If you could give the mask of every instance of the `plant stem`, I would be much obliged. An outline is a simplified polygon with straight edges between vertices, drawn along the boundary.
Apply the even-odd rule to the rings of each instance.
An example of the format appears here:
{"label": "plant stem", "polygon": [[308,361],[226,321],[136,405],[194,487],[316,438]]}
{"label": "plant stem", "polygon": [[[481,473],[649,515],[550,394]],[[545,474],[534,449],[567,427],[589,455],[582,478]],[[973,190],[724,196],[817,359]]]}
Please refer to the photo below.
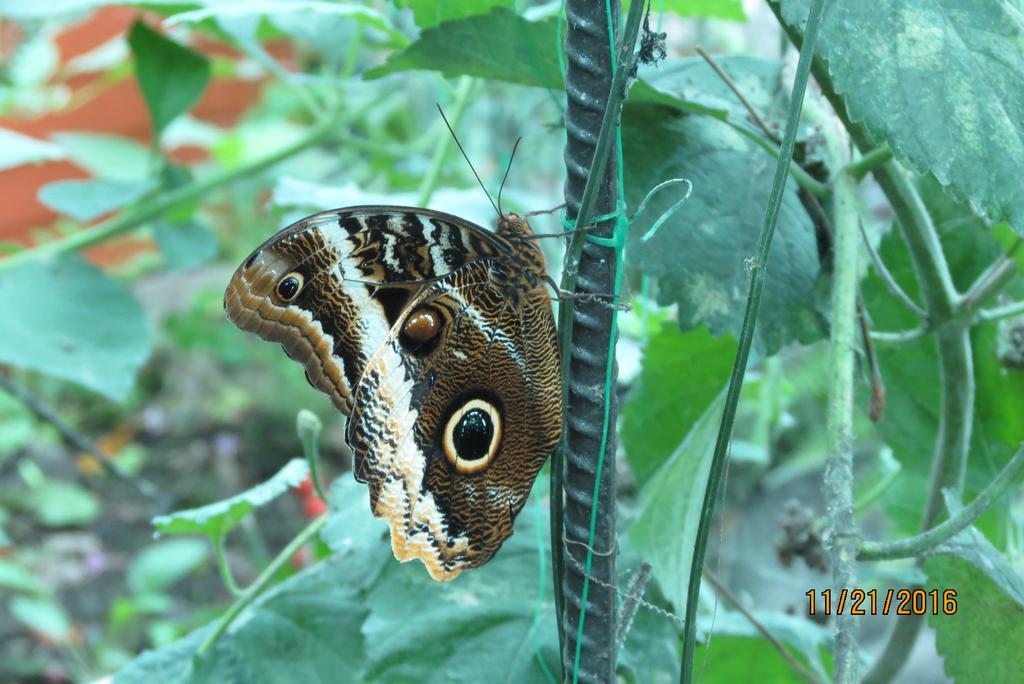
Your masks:
{"label": "plant stem", "polygon": [[1017,316],[1024,315],[1024,301],[1013,303],[993,309],[986,309],[978,312],[978,319],[985,321],[996,321]]}
{"label": "plant stem", "polygon": [[[874,168],[873,173],[894,211],[909,249],[930,322],[936,331],[941,382],[940,424],[934,452],[931,481],[921,529],[930,529],[943,507],[942,489],[949,489],[961,497],[973,422],[974,388],[971,342],[963,319],[958,320],[960,297],[956,290],[933,223],[917,191],[895,160],[889,160]],[[922,624],[920,617],[909,616],[898,622],[881,656],[864,680],[865,684],[888,682],[899,672],[907,658]],[[826,63],[815,57],[813,68],[815,79],[862,155],[876,148],[865,126],[849,121],[843,100],[838,96]],[[799,47],[805,39],[798,30],[784,21],[779,0],[768,0],[768,4],[792,42]]]}
{"label": "plant stem", "polygon": [[[451,133],[445,127],[440,129],[440,137],[427,173],[420,185],[417,202],[418,206],[427,206],[432,195],[438,186],[453,140]],[[461,121],[470,102],[475,83],[474,77],[463,76],[458,79],[455,91],[454,103],[450,111],[447,115],[453,130],[457,130]]]}
{"label": "plant stem", "polygon": [[228,561],[225,548],[225,536],[221,533],[214,542],[215,555],[218,568],[223,583],[230,593],[237,598],[242,596],[243,592],[239,587],[235,580]]}
{"label": "plant stem", "polygon": [[202,655],[211,648],[216,641],[228,628],[241,611],[253,602],[272,580],[276,574],[302,546],[315,536],[327,521],[328,514],[325,513],[312,521],[292,539],[289,543],[271,562],[249,586],[244,589],[239,597],[220,618],[211,632],[196,651],[196,655]]}
{"label": "plant stem", "polygon": [[708,64],[738,99],[747,111],[751,118],[757,126],[765,135],[770,140],[777,146],[780,142],[777,136],[770,130],[762,116],[745,96],[729,75],[725,71],[706,51],[697,46],[696,51]]}
{"label": "plant stem", "polygon": [[736,413],[739,396],[748,360],[761,298],[770,249],[793,156],[795,140],[811,65],[811,59],[826,0],[813,0],[808,15],[806,30],[807,50],[801,50],[793,86],[782,144],[759,241],[758,252],[753,262],[750,285],[737,353],[732,370],[724,408],[704,496],[691,564],[688,588],[680,680],[682,684],[688,684],[692,681],[695,650],[697,605],[708,536]]}
{"label": "plant stem", "polygon": [[1024,448],[1021,448],[1006,464],[985,489],[976,496],[972,502],[955,515],[927,531],[910,538],[889,542],[862,542],[857,556],[858,560],[887,560],[920,556],[935,548],[969,526],[997,500],[1007,492],[1013,484],[1015,477],[1024,470]]}
{"label": "plant stem", "polygon": [[[816,197],[827,197],[831,190],[828,185],[817,180],[795,162],[790,161],[790,172],[794,180],[798,184]],[[767,152],[778,161],[780,154],[779,147],[763,137],[748,125],[744,123],[738,123],[729,119],[719,119],[738,133],[747,138]]]}
{"label": "plant stem", "polygon": [[846,174],[851,176],[857,180],[861,180],[870,172],[882,164],[893,158],[893,153],[891,149],[888,145],[884,144],[866,152],[858,159],[849,163],[839,170],[839,174]]}
{"label": "plant stem", "polygon": [[81,230],[64,238],[26,250],[0,261],[0,271],[37,259],[85,248],[137,227],[180,205],[199,199],[211,191],[262,171],[320,142],[336,129],[336,116],[328,116],[296,141],[273,153],[247,164],[220,172],[204,180],[193,182],[163,194],[151,201],[122,213],[93,227]]}
{"label": "plant stem", "polygon": [[56,429],[67,444],[95,459],[106,472],[137,490],[143,497],[159,502],[158,508],[163,509],[165,499],[151,482],[127,473],[92,441],[65,421],[38,397],[13,382],[7,374],[0,370],[0,388],[21,402],[39,418],[49,423]]}
{"label": "plant stem", "polygon": [[896,332],[876,331],[871,331],[870,335],[872,340],[883,343],[894,343],[898,344],[905,343],[918,339],[926,335],[931,330],[926,326],[923,325],[909,330]]}
{"label": "plant stem", "polygon": [[903,290],[885,265],[880,256],[871,244],[862,222],[858,221],[859,228],[863,241],[878,275],[891,293],[898,299],[921,320],[927,320],[927,313]]}
{"label": "plant stem", "polygon": [[984,273],[979,276],[964,295],[959,304],[961,312],[963,318],[969,320],[985,302],[998,292],[1019,273],[1016,261],[1008,253],[997,258]]}
{"label": "plant stem", "polygon": [[[827,431],[828,451],[824,480],[824,498],[827,503],[828,521],[828,547],[833,575],[833,588],[837,593],[854,589],[856,584],[856,554],[861,539],[854,518],[853,484],[853,443],[854,367],[860,239],[856,203],[856,180],[847,174],[835,177],[832,213],[835,244],[834,248]],[[840,613],[835,620],[835,683],[852,684],[857,681],[858,648],[856,639],[857,617]],[[826,137],[832,163],[839,167],[849,157],[848,141],[836,122],[833,132]]]}

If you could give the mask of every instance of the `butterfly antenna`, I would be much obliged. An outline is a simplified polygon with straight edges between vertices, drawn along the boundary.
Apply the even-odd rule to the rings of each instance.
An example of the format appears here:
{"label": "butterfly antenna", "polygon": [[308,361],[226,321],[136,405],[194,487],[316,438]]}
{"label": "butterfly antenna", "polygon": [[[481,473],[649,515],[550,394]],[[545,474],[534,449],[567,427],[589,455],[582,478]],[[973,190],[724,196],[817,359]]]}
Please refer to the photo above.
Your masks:
{"label": "butterfly antenna", "polygon": [[518,146],[522,139],[522,137],[518,137],[514,145],[504,174],[500,185],[497,200],[497,207],[500,215],[504,216],[504,213],[501,207],[501,201],[502,191],[510,171]]}
{"label": "butterfly antenna", "polygon": [[451,135],[478,182],[478,183],[499,216],[503,216],[499,208],[491,197],[472,164],[461,143],[439,104],[438,103],[437,107],[440,114]]}

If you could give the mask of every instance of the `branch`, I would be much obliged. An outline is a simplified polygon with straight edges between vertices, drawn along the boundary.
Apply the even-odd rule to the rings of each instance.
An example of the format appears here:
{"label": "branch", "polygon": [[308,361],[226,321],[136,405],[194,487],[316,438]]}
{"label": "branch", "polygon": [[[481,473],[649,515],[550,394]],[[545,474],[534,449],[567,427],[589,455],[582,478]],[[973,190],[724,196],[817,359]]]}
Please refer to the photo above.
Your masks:
{"label": "branch", "polygon": [[978,312],[978,319],[984,321],[996,321],[1017,316],[1024,315],[1024,301],[1012,303],[1004,306],[993,309],[983,309]]}
{"label": "branch", "polygon": [[770,140],[777,145],[781,142],[769,128],[764,120],[756,109],[752,104],[745,96],[728,74],[722,68],[708,53],[701,48],[697,46],[696,51],[709,65],[732,92],[747,110],[756,125],[766,136]]}
{"label": "branch", "polygon": [[703,575],[715,589],[721,595],[740,612],[763,637],[770,643],[797,674],[812,684],[825,684],[814,673],[806,669],[790,652],[785,646],[755,615],[742,604],[739,600],[709,569],[705,569]]}
{"label": "branch", "polygon": [[36,396],[14,383],[7,374],[0,372],[0,387],[27,407],[39,418],[54,426],[67,444],[82,452],[86,453],[98,461],[103,469],[109,474],[133,487],[144,497],[158,501],[162,498],[155,486],[146,480],[127,473],[92,441],[63,420],[57,413]]}
{"label": "branch", "polygon": [[[833,264],[832,321],[830,343],[827,430],[828,452],[824,477],[824,497],[827,502],[828,530],[828,548],[833,576],[833,587],[837,592],[852,589],[856,586],[856,552],[860,545],[860,536],[854,519],[853,468],[854,360],[859,272],[859,240],[855,226],[859,221],[856,205],[856,181],[852,176],[840,176],[835,178],[832,212],[835,228],[835,248]],[[856,615],[837,614],[835,624],[835,683],[852,684],[857,680],[858,651]],[[829,155],[837,166],[849,158],[848,141],[837,121],[830,120],[828,129],[835,129],[825,137]]]}
{"label": "branch", "polygon": [[870,335],[871,339],[877,342],[899,344],[910,342],[925,336],[931,330],[926,326],[923,325],[909,330],[895,332],[877,331],[871,330]]}
{"label": "branch", "polygon": [[[942,489],[948,489],[961,496],[973,421],[974,389],[971,342],[959,310],[960,297],[956,290],[933,223],[917,191],[895,160],[888,160],[873,169],[874,176],[893,208],[908,246],[930,323],[935,329],[940,362],[941,392],[940,427],[935,446],[931,481],[922,528],[930,528],[943,509]],[[920,617],[909,617],[898,622],[881,656],[863,681],[872,684],[891,681],[903,666],[922,624]],[[862,124],[853,123],[847,115],[844,101],[837,94],[827,65],[822,58],[814,58],[813,72],[822,92],[842,121],[852,139],[863,155],[875,148],[874,140]],[[780,0],[768,0],[768,4],[791,41],[799,47],[804,39],[798,29],[786,23],[781,13]]]}
{"label": "branch", "polygon": [[218,173],[204,180],[190,183],[165,193],[155,199],[140,206],[125,210],[122,214],[58,240],[16,253],[0,262],[0,271],[37,259],[86,248],[122,233],[138,227],[177,207],[199,199],[213,190],[264,170],[318,143],[337,129],[337,116],[328,116],[299,139],[278,151],[250,163]]}
{"label": "branch", "polygon": [[865,153],[857,160],[852,162],[841,168],[837,175],[845,173],[860,181],[871,171],[893,158],[893,151],[885,144],[880,146]]}
{"label": "branch", "polygon": [[213,646],[218,639],[228,628],[241,611],[253,602],[269,584],[277,573],[291,558],[297,551],[316,535],[326,522],[329,514],[325,513],[312,521],[292,539],[251,584],[244,589],[241,594],[223,615],[197,650],[196,655],[201,656]]}
{"label": "branch", "polygon": [[920,320],[927,320],[928,315],[900,286],[887,268],[877,252],[871,244],[862,222],[858,221],[859,230],[876,271],[889,291],[915,314]]}
{"label": "branch", "polygon": [[857,556],[858,560],[870,561],[917,557],[933,549],[968,527],[996,501],[1010,489],[1016,476],[1024,470],[1024,448],[1020,448],[1016,453],[982,492],[977,495],[973,501],[958,513],[941,524],[913,537],[897,541],[887,542],[863,541]]}
{"label": "branch", "polygon": [[970,319],[975,312],[990,298],[1007,284],[1018,272],[1018,267],[1013,258],[1014,253],[1018,250],[1024,239],[1019,238],[1005,254],[999,256],[972,284],[964,295],[960,302],[960,309],[965,319]]}

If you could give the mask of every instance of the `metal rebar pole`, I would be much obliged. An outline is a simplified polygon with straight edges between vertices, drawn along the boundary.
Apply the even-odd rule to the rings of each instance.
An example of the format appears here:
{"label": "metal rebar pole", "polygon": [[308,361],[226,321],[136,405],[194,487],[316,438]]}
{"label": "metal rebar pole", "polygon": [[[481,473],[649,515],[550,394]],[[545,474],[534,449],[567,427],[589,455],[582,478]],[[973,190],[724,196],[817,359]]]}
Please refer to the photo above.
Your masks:
{"label": "metal rebar pole", "polygon": [[[565,596],[563,669],[566,681],[613,682],[615,678],[616,609],[615,582],[615,383],[617,368],[612,368],[611,396],[605,396],[606,376],[613,311],[606,298],[574,301],[569,379],[564,524],[566,543],[563,582]],[[567,28],[565,48],[567,60],[566,80],[567,102],[565,121],[567,131],[565,196],[568,219],[576,219],[613,79],[612,52],[609,42],[619,11],[619,0],[611,0],[611,32],[605,3],[592,0],[569,0],[566,4]],[[581,251],[576,292],[609,295],[615,286],[616,255],[613,249],[588,242]],[[601,216],[616,210],[618,165],[613,151],[604,173],[593,215]],[[592,511],[596,505],[597,513],[589,576],[584,571],[587,561]],[[597,467],[605,425],[605,401],[611,402],[603,462],[599,473]],[[611,237],[615,221],[600,222],[596,235]],[[598,495],[594,502],[595,480],[599,478]],[[585,617],[580,635],[581,612]]]}

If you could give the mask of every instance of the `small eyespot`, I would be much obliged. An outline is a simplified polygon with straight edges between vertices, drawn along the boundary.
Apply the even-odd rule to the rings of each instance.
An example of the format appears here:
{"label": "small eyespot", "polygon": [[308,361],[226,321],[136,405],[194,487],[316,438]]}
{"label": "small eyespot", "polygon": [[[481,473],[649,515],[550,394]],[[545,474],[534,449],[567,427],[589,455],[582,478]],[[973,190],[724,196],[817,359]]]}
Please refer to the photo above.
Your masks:
{"label": "small eyespot", "polygon": [[304,284],[304,278],[299,272],[291,272],[278,282],[276,290],[278,295],[282,301],[289,302],[295,298],[301,290]]}
{"label": "small eyespot", "polygon": [[433,350],[441,332],[444,320],[440,312],[434,308],[427,306],[413,311],[405,320],[400,330],[399,341],[405,350],[414,354],[424,355]]}
{"label": "small eyespot", "polygon": [[458,473],[473,474],[483,471],[496,456],[502,439],[502,423],[500,411],[493,403],[480,399],[471,399],[451,413],[445,426],[442,443],[445,456]]}

